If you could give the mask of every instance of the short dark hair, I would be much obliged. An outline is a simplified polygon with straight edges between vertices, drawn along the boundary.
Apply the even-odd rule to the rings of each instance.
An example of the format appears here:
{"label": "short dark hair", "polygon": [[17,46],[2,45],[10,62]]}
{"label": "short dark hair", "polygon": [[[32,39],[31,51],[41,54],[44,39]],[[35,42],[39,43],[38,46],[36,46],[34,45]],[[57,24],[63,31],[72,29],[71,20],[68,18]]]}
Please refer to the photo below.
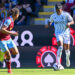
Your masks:
{"label": "short dark hair", "polygon": [[55,8],[58,9],[62,9],[62,5],[59,3],[55,5]]}
{"label": "short dark hair", "polygon": [[12,8],[10,12],[10,15],[14,15],[14,16],[18,14],[19,14],[19,9],[17,8]]}
{"label": "short dark hair", "polygon": [[63,5],[67,2],[64,1],[62,1],[61,4]]}

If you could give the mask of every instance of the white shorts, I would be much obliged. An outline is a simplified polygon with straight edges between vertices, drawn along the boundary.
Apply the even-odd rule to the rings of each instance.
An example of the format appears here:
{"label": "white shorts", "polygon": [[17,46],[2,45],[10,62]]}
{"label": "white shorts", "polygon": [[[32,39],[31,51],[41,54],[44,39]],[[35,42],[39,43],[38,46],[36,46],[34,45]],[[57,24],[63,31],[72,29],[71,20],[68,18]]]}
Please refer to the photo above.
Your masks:
{"label": "white shorts", "polygon": [[57,42],[60,41],[64,43],[65,44],[70,44],[70,35],[68,34],[60,34],[56,35],[56,38]]}

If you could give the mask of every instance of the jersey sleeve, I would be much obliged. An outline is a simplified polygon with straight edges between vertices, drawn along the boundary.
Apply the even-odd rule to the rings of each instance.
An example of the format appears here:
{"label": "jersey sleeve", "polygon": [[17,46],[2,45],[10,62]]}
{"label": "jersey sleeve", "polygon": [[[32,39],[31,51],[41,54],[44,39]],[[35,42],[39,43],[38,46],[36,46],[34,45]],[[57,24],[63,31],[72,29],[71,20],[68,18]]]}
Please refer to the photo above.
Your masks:
{"label": "jersey sleeve", "polygon": [[68,22],[70,22],[74,19],[72,17],[68,12],[67,17]]}
{"label": "jersey sleeve", "polygon": [[11,25],[11,20],[8,19],[4,21],[4,25],[8,27],[9,27],[10,23]]}
{"label": "jersey sleeve", "polygon": [[49,21],[50,22],[52,23],[53,21],[53,15],[51,15]]}

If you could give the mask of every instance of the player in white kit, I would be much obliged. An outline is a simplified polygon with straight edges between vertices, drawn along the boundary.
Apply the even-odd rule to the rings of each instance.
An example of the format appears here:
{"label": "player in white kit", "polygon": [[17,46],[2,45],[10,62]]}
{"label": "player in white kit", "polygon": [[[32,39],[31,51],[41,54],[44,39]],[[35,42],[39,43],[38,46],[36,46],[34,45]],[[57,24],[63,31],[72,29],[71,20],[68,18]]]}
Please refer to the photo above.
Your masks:
{"label": "player in white kit", "polygon": [[49,22],[50,20],[50,26],[52,22],[54,22],[55,34],[58,46],[57,57],[57,63],[58,67],[61,67],[58,69],[63,69],[65,68],[61,65],[60,60],[62,54],[63,46],[64,46],[66,57],[66,66],[69,67],[70,65],[70,58],[69,60],[70,56],[70,28],[69,30],[70,25],[74,24],[73,18],[70,16],[70,14],[62,10],[62,5],[61,4],[57,4],[55,5],[56,11],[54,14],[51,15]]}

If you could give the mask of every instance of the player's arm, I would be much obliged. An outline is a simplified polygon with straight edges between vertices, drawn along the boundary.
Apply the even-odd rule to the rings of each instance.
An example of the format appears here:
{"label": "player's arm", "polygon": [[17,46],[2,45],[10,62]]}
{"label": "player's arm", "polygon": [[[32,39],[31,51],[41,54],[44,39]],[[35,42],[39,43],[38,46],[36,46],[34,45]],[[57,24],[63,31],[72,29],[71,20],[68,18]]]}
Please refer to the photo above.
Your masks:
{"label": "player's arm", "polygon": [[46,19],[45,22],[45,28],[48,28],[50,25],[51,27],[51,25],[53,21],[53,15],[51,15],[50,19]]}
{"label": "player's arm", "polygon": [[51,21],[50,23],[49,19],[45,19],[45,28],[49,28],[47,27],[51,26]]}
{"label": "player's arm", "polygon": [[2,33],[11,35],[18,36],[18,32],[14,32],[8,31],[6,26],[2,26],[2,29],[1,27],[0,32],[2,32]]}
{"label": "player's arm", "polygon": [[70,14],[68,14],[67,17],[68,20],[67,27],[71,27],[69,26],[74,24],[74,21]]}
{"label": "player's arm", "polygon": [[4,25],[2,25],[2,29],[1,27],[0,32],[3,32],[1,33],[12,35],[17,36],[19,34],[16,32],[12,32],[7,30],[7,29],[11,22],[8,20],[7,19],[4,23]]}
{"label": "player's arm", "polygon": [[74,23],[73,19],[70,23],[69,21],[67,25],[69,28],[71,24],[72,26]]}

